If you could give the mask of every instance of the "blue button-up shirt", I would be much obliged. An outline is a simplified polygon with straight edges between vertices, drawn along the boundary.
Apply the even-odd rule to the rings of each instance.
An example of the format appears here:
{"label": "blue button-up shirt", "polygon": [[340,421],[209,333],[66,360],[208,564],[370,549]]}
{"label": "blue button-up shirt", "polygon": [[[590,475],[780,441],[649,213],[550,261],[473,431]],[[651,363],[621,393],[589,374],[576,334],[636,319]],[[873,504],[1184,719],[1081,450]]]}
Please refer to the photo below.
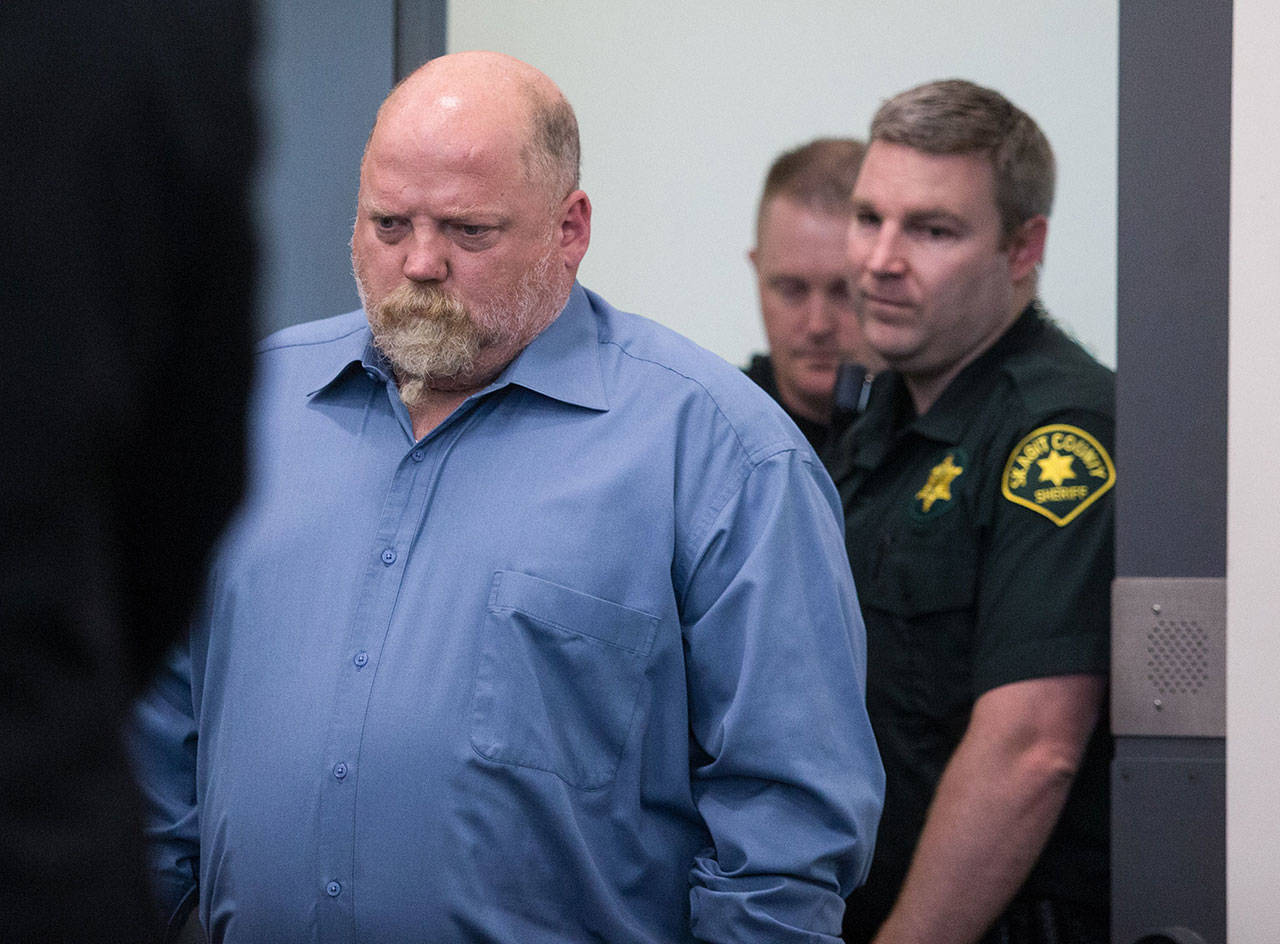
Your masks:
{"label": "blue button-up shirt", "polygon": [[360,312],[283,331],[262,345],[253,428],[252,495],[214,563],[207,601],[188,646],[140,709],[134,745],[150,811],[161,890],[171,909],[200,882],[200,916],[214,941],[522,942],[837,941],[843,898],[866,872],[882,798],[883,776],[864,707],[864,642],[834,489],[806,442],[775,406],[741,373],[664,328],[614,309],[577,285],[564,311],[500,376],[419,441]]}

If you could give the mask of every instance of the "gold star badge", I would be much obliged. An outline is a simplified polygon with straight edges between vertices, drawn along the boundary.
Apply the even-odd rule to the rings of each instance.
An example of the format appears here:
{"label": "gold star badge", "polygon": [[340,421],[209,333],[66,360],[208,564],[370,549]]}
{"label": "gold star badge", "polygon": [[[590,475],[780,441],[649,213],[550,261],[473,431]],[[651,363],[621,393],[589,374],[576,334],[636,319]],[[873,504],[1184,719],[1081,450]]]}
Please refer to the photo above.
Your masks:
{"label": "gold star badge", "polygon": [[1072,469],[1074,456],[1061,454],[1052,449],[1048,457],[1037,461],[1040,471],[1040,481],[1051,481],[1056,486],[1060,487],[1066,479],[1075,478],[1076,474]]}
{"label": "gold star badge", "polygon": [[951,483],[965,470],[960,466],[955,464],[954,453],[949,453],[942,462],[933,467],[925,484],[914,496],[922,501],[922,510],[926,515],[930,512],[935,502],[942,501],[946,502],[952,500]]}

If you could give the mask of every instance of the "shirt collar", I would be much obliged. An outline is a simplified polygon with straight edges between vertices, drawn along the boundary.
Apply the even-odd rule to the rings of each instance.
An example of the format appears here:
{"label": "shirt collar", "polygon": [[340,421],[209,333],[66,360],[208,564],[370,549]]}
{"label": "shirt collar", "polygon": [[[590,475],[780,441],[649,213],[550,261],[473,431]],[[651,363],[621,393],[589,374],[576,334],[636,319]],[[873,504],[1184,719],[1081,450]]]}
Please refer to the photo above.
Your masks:
{"label": "shirt collar", "polygon": [[[484,394],[508,385],[518,385],[557,400],[595,410],[606,411],[609,407],[600,364],[597,321],[588,294],[576,281],[560,314],[479,394]],[[313,383],[308,385],[309,397],[318,395],[356,376],[363,375],[378,383],[390,383],[393,375],[390,364],[374,343],[366,321],[363,328],[339,339],[332,357],[317,365],[317,375]]]}
{"label": "shirt collar", "polygon": [[332,340],[323,355],[308,361],[302,369],[309,372],[311,376],[305,376],[303,387],[308,398],[318,397],[354,377],[363,375],[376,382],[387,382],[392,374],[389,365],[373,343],[370,329],[362,310],[343,316],[343,320],[360,315],[358,326]]}
{"label": "shirt collar", "polygon": [[835,450],[829,467],[833,480],[839,482],[856,468],[873,468],[878,466],[890,448],[894,418],[903,397],[909,396],[899,375],[892,371],[882,371],[874,380],[865,412],[842,433],[843,446]]}
{"label": "shirt collar", "polygon": [[587,292],[575,281],[565,306],[557,318],[532,341],[502,372],[489,389],[509,384],[516,384],[557,400],[591,409],[604,411],[609,409],[600,360],[599,331],[597,319]]}
{"label": "shirt collar", "polygon": [[[966,427],[975,415],[973,400],[986,394],[986,387],[980,382],[995,365],[1026,345],[1043,325],[1045,314],[1038,300],[1033,300],[999,339],[986,351],[963,369],[926,413],[908,421],[899,430],[953,446],[959,443]],[[896,438],[895,429],[902,415],[913,409],[909,392],[900,375],[894,371],[885,371],[876,377],[866,412],[844,435],[846,448],[838,450],[831,466],[832,477],[838,482],[855,468],[874,469],[882,462]]]}
{"label": "shirt collar", "polygon": [[1038,300],[1033,299],[1010,326],[989,348],[964,368],[942,393],[931,409],[908,426],[922,436],[950,444],[957,444],[976,412],[975,399],[987,396],[988,387],[982,380],[1014,353],[1024,347],[1041,328],[1045,314]]}

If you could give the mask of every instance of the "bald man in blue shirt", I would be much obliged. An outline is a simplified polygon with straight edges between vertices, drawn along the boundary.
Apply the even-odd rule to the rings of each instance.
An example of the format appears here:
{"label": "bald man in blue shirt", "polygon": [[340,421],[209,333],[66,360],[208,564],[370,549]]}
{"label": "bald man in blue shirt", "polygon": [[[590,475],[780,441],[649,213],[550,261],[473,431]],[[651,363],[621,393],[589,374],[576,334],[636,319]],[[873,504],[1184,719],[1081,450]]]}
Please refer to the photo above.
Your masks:
{"label": "bald man in blue shirt", "polygon": [[844,896],[865,876],[882,799],[883,776],[864,706],[864,642],[834,488],[795,426],[738,370],[651,322],[618,311],[574,280],[589,239],[591,204],[578,186],[577,121],[558,89],[531,66],[493,53],[464,53],[432,61],[395,90],[381,109],[362,164],[352,255],[364,309],[282,332],[262,344],[252,428],[252,495],[213,565],[205,608],[186,649],[141,709],[134,743],[150,809],[158,885],[175,918],[199,894],[199,916],[212,941],[557,941],[838,941]]}

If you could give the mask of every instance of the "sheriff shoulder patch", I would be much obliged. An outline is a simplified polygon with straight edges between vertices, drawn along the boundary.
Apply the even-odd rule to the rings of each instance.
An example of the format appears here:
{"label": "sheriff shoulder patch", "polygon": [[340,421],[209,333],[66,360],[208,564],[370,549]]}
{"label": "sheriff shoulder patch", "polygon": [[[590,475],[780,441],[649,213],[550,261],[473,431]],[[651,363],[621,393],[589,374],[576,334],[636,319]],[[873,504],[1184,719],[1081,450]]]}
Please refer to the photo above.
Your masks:
{"label": "sheriff shoulder patch", "polygon": [[1107,452],[1093,436],[1078,427],[1062,424],[1055,424],[1034,429],[1015,446],[1003,471],[1001,489],[1005,498],[1045,516],[1060,527],[1067,525],[1114,486],[1116,477],[1114,464]]}

